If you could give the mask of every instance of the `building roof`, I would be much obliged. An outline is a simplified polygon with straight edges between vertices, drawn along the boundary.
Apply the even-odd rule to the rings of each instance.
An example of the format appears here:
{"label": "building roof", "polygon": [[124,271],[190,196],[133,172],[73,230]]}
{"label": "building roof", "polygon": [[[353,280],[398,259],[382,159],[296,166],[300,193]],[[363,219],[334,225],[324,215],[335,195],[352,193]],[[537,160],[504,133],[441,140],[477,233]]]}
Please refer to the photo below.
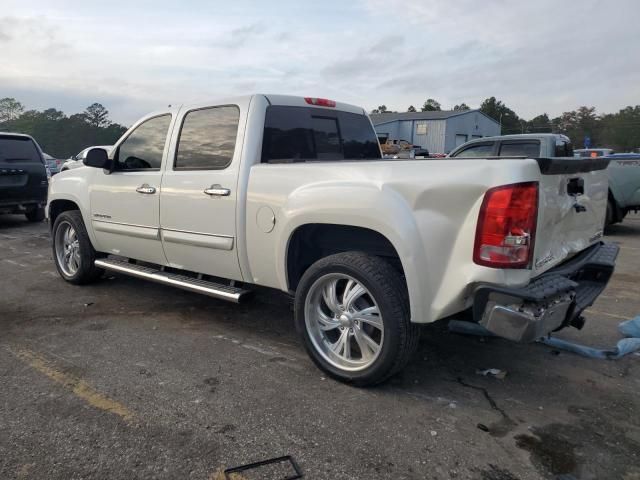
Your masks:
{"label": "building roof", "polygon": [[472,113],[479,113],[497,124],[498,122],[477,109],[471,110],[451,110],[416,112],[385,113],[381,114],[371,114],[369,115],[373,124],[378,125],[396,121],[429,120],[444,120],[456,116],[464,115]]}

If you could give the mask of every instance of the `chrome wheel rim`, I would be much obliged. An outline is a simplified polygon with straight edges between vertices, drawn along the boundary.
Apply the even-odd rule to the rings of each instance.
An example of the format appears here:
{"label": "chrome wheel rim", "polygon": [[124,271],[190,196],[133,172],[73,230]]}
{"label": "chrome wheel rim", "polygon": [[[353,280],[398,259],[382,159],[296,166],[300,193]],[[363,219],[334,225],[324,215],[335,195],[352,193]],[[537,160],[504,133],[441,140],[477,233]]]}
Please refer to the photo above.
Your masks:
{"label": "chrome wheel rim", "polygon": [[309,290],[305,302],[305,323],[308,334],[317,352],[330,364],[342,370],[357,371],[365,369],[373,364],[380,354],[384,340],[384,323],[376,300],[363,284],[348,274],[326,274],[315,281]]}
{"label": "chrome wheel rim", "polygon": [[80,249],[78,236],[76,230],[69,222],[63,221],[59,225],[56,231],[54,240],[55,244],[55,251],[58,265],[64,274],[69,277],[74,276],[80,267]]}

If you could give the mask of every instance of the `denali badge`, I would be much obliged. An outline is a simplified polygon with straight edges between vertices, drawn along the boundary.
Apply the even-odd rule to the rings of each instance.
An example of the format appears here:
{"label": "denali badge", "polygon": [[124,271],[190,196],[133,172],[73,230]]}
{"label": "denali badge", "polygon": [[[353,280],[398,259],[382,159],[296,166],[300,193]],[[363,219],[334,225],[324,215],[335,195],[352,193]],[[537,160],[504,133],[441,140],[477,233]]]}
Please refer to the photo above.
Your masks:
{"label": "denali badge", "polygon": [[111,219],[112,217],[109,215],[94,213],[93,216],[97,218]]}
{"label": "denali badge", "polygon": [[537,261],[536,262],[535,264],[536,268],[539,268],[554,260],[555,257],[551,254],[550,254],[545,257]]}

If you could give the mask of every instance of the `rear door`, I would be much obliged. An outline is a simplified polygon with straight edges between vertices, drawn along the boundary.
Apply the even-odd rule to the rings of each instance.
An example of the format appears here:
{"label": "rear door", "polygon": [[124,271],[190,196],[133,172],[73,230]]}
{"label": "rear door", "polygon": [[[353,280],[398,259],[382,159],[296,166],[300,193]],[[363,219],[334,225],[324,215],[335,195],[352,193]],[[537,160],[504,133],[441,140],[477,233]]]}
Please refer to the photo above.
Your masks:
{"label": "rear door", "polygon": [[238,176],[242,151],[243,128],[250,99],[232,103],[203,107],[185,108],[180,112],[174,133],[168,161],[163,178],[160,202],[160,220],[162,240],[168,263],[173,267],[229,279],[242,280],[238,259],[236,239],[236,213]]}
{"label": "rear door", "polygon": [[19,135],[0,135],[0,206],[13,206],[18,204],[29,205],[46,203],[48,182],[45,167],[41,153],[38,147],[30,137]]}
{"label": "rear door", "polygon": [[608,195],[607,161],[600,159],[587,159],[569,158],[567,159],[544,159],[539,162],[542,173],[540,182],[538,223],[536,233],[533,271],[540,274],[602,239]]}

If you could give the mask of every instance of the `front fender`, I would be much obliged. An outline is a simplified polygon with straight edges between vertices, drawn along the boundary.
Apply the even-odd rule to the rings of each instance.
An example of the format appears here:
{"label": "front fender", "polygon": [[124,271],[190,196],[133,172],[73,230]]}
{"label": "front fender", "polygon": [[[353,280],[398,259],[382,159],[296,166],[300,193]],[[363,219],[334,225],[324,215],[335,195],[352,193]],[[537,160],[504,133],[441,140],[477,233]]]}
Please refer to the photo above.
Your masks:
{"label": "front fender", "polygon": [[53,202],[60,200],[65,200],[75,203],[78,207],[81,213],[86,230],[93,245],[97,245],[91,221],[90,201],[87,176],[90,174],[89,169],[79,168],[62,172],[51,178],[46,208],[46,218],[50,219],[50,208]]}

